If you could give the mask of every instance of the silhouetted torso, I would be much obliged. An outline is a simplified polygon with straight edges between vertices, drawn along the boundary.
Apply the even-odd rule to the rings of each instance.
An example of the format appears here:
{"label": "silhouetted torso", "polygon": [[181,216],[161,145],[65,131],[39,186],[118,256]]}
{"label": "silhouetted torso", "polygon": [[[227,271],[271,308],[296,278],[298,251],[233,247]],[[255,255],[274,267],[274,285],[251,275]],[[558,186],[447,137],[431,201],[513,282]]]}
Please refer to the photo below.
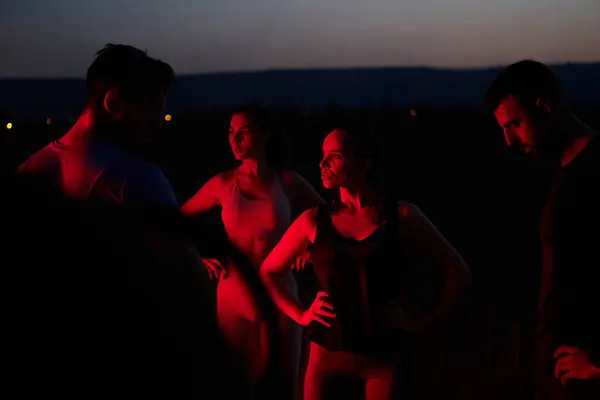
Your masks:
{"label": "silhouetted torso", "polygon": [[124,207],[97,208],[67,200],[47,181],[32,181],[21,177],[1,180],[11,195],[0,200],[3,223],[8,235],[0,246],[4,258],[3,281],[8,283],[6,290],[5,337],[11,348],[4,357],[11,366],[7,383],[19,391],[25,390],[34,397],[39,393],[60,393],[62,398],[80,398],[88,393],[137,397],[158,396],[174,398],[210,397],[210,386],[218,386],[219,396],[243,399],[243,381],[235,363],[215,326],[212,308],[206,301],[204,282],[193,266],[163,261],[149,237],[158,234],[164,237],[181,234],[185,224],[176,210],[135,210]]}
{"label": "silhouetted torso", "polygon": [[557,171],[543,213],[540,226],[542,249],[542,279],[538,302],[537,361],[540,372],[553,388],[556,396],[560,396],[560,382],[552,377],[554,365],[553,354],[559,345],[572,345],[597,352],[600,335],[598,328],[598,311],[600,307],[600,297],[596,293],[598,282],[595,277],[600,269],[600,247],[598,229],[600,225],[600,192],[597,187],[600,182],[600,140],[596,138],[590,141],[586,147],[573,161]]}

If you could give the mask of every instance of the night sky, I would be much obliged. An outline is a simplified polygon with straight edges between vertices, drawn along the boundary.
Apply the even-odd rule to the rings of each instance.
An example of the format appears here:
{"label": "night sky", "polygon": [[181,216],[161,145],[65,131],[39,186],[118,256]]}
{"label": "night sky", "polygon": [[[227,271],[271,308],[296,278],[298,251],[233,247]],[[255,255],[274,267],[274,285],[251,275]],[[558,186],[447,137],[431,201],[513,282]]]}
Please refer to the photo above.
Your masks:
{"label": "night sky", "polygon": [[600,61],[600,0],[246,0],[2,0],[0,7],[0,77],[82,77],[95,52],[107,42],[124,43],[147,49],[149,54],[170,62],[178,74],[292,68],[385,66],[416,66],[467,67],[503,65],[523,58],[533,58],[549,63]]}

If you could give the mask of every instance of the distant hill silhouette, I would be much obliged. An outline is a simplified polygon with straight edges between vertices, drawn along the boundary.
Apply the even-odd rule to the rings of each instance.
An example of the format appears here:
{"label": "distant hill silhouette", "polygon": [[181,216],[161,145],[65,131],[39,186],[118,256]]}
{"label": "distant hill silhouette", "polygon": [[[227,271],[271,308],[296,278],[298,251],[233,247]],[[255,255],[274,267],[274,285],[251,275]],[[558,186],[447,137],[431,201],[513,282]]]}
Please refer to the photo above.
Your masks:
{"label": "distant hill silhouette", "polygon": [[[169,110],[175,114],[189,108],[229,107],[249,102],[258,102],[271,106],[319,108],[334,104],[349,107],[361,107],[378,106],[388,102],[397,106],[428,105],[437,107],[460,106],[478,106],[487,86],[498,72],[500,68],[469,69],[398,68],[351,68],[347,69],[279,70],[260,72],[207,74],[180,76],[169,100]],[[0,79],[0,113],[16,119],[47,118],[73,118],[81,106],[84,93],[84,82],[80,79]],[[589,63],[554,65],[553,68],[560,78],[569,97],[576,102],[600,102],[600,63]]]}

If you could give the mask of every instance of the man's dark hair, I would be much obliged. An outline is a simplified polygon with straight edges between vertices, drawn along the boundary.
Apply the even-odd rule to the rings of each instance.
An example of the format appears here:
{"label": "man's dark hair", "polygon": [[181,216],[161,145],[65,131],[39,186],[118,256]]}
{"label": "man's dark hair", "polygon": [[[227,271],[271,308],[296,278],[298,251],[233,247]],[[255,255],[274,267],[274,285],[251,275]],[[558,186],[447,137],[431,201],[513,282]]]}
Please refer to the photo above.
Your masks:
{"label": "man's dark hair", "polygon": [[562,91],[560,85],[556,76],[549,67],[540,62],[531,60],[522,60],[507,67],[495,78],[484,97],[484,105],[486,109],[492,112],[496,110],[504,99],[510,95],[515,96],[520,103],[525,107],[532,107],[538,98],[543,98],[553,100],[559,100],[562,96]]}
{"label": "man's dark hair", "polygon": [[166,91],[174,81],[174,72],[170,65],[157,59],[149,57],[146,52],[131,46],[119,44],[108,44],[96,53],[95,59],[87,70],[86,87],[87,105],[94,105],[103,104],[104,98],[108,91],[115,88],[119,91],[119,95],[126,101],[137,100],[156,96]]}

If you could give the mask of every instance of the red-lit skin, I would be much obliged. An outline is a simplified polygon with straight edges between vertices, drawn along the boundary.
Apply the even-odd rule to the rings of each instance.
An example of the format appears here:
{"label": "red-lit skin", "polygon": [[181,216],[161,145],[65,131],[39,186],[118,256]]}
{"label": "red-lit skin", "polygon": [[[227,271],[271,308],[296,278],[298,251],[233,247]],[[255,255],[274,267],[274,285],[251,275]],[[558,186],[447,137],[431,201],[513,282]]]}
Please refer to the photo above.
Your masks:
{"label": "red-lit skin", "polygon": [[[268,137],[268,132],[262,132],[252,125],[251,118],[239,113],[232,116],[230,123],[228,140],[234,156],[242,164],[236,169],[220,173],[213,177],[189,200],[180,208],[183,215],[194,216],[222,205],[230,191],[234,178],[245,196],[257,199],[267,199],[273,187],[275,178],[278,173],[285,187],[292,211],[292,215],[297,215],[307,209],[324,202],[305,179],[293,171],[278,171],[267,163],[265,156],[265,147]],[[258,316],[263,314],[256,301],[256,296],[250,286],[246,283],[234,264],[229,264],[225,269],[222,261],[214,259],[204,259],[205,263],[213,278],[219,278],[220,290],[232,290],[236,293],[222,294],[238,304],[245,316],[255,316],[251,322],[256,324],[260,337],[260,350],[257,355],[256,345],[249,342],[248,338],[257,333],[248,331],[248,321],[242,326],[237,319],[229,322],[221,318],[220,322],[222,329],[229,332],[230,341],[237,341],[238,351],[246,357],[252,360],[249,370],[251,383],[255,383],[263,376],[269,357],[270,350],[264,321]],[[251,246],[245,249],[247,258],[258,268],[272,249],[257,237]],[[297,343],[284,343],[283,347],[292,345],[293,349],[284,348],[285,357],[291,357],[290,363],[299,364],[300,346],[300,334]],[[289,263],[288,268],[303,269],[308,259],[308,252],[300,255]],[[253,220],[252,224],[260,224],[261,220]],[[236,286],[227,283],[236,280]]]}
{"label": "red-lit skin", "polygon": [[[246,116],[238,113],[232,116],[230,123],[228,140],[235,159],[242,162],[238,168],[215,175],[188,200],[181,208],[181,212],[185,215],[192,216],[201,214],[219,206],[224,193],[230,189],[231,180],[235,177],[245,193],[250,194],[254,198],[264,198],[271,189],[277,171],[264,160],[264,147],[269,135],[252,128],[252,124]],[[305,179],[293,171],[282,171],[281,176],[286,186],[293,211],[298,213],[324,201]],[[308,256],[303,254],[293,265],[299,269],[303,268]],[[221,272],[220,261],[212,259],[209,263],[218,264],[213,267],[216,278]],[[251,255],[251,259],[257,259],[264,260],[267,254]]]}
{"label": "red-lit skin", "polygon": [[[277,171],[264,160],[264,147],[269,135],[253,129],[252,124],[246,116],[238,113],[233,115],[230,122],[228,140],[234,157],[242,163],[238,168],[215,175],[190,199],[181,208],[181,212],[185,215],[194,216],[210,210],[220,205],[223,192],[229,190],[232,178],[236,177],[245,194],[249,193],[255,198],[263,198],[270,190]],[[321,198],[312,187],[304,178],[292,171],[282,171],[281,176],[289,191],[291,205],[295,212],[300,212],[323,202]],[[209,268],[215,279],[223,272],[219,260],[212,259],[206,261],[213,265]],[[302,269],[308,259],[308,255],[304,254],[295,261],[293,265],[297,269]],[[258,254],[251,257],[253,259],[263,259],[267,256]]]}
{"label": "red-lit skin", "polygon": [[[370,160],[355,158],[351,149],[346,146],[346,132],[336,129],[327,136],[323,144],[323,158],[320,164],[323,184],[326,188],[339,190],[342,212],[332,215],[332,222],[341,235],[358,240],[368,237],[378,227],[368,216],[369,207],[363,205],[369,191],[366,180],[367,172],[371,164]],[[432,322],[446,310],[466,285],[471,282],[471,276],[468,268],[461,257],[420,210],[413,204],[400,202],[398,206],[398,219],[410,237],[414,239],[413,246],[427,258],[440,267],[446,278],[445,285],[439,304],[428,313],[417,320],[407,318],[406,314],[394,304],[390,304],[388,312],[390,323],[408,331],[420,331]],[[260,276],[274,302],[291,318],[302,326],[307,326],[314,321],[330,327],[324,317],[335,317],[335,310],[326,300],[327,293],[319,293],[309,309],[305,309],[280,283],[278,278],[291,262],[315,240],[316,230],[316,216],[317,208],[313,208],[304,212],[290,227],[281,240],[269,255],[260,269]],[[373,392],[371,398],[377,398],[377,394]],[[311,386],[305,382],[305,387]]]}
{"label": "red-lit skin", "polygon": [[84,110],[74,125],[60,140],[64,145],[74,145],[86,142],[93,138],[108,138],[126,150],[136,151],[151,142],[160,131],[162,124],[163,113],[165,105],[165,94],[162,93],[154,97],[136,101],[127,101],[121,98],[117,89],[113,89],[106,93],[102,106],[102,112],[90,105]]}
{"label": "red-lit skin", "polygon": [[570,346],[560,346],[554,354],[554,358],[557,359],[554,374],[556,378],[561,380],[562,385],[565,385],[570,379],[581,379],[585,380],[594,379],[600,379],[600,368],[590,363],[589,359],[589,355],[586,351]]}
{"label": "red-lit skin", "polygon": [[[163,112],[165,104],[165,94],[161,93],[155,97],[136,102],[126,101],[120,97],[117,88],[106,93],[100,110],[90,104],[84,109],[76,122],[67,133],[60,138],[60,142],[64,145],[71,146],[83,145],[96,138],[105,138],[110,140],[125,151],[136,151],[148,144],[160,131]],[[203,265],[195,245],[189,239],[175,240],[168,238],[155,236],[151,239],[156,241],[156,245],[161,247],[160,255],[165,258],[165,263],[174,262],[181,266],[188,265],[197,268]],[[62,167],[63,181],[78,181],[73,175],[77,175],[81,173],[77,169]]]}
{"label": "red-lit skin", "polygon": [[539,132],[540,128],[531,116],[514,96],[508,96],[499,106],[495,111],[494,114],[498,123],[503,130],[506,143],[510,147],[518,147],[529,154],[538,144],[539,139],[541,135]]}
{"label": "red-lit skin", "polygon": [[[268,133],[259,131],[252,127],[252,122],[243,114],[238,113],[233,115],[230,122],[228,140],[233,154],[237,161],[241,161],[245,168],[257,174],[256,170],[260,160],[264,158],[264,154],[266,143],[268,139]],[[274,168],[267,172],[275,173]],[[268,166],[263,161],[262,166]]]}
{"label": "red-lit skin", "polygon": [[[94,138],[105,138],[110,140],[126,152],[136,152],[148,145],[159,132],[162,124],[162,117],[165,104],[165,94],[160,94],[155,97],[135,102],[122,100],[117,89],[113,89],[106,93],[100,110],[89,103],[76,122],[67,133],[59,139],[62,144],[68,146],[84,144]],[[80,174],[79,171],[68,168],[62,168],[62,175]],[[76,181],[65,175],[63,181]]]}
{"label": "red-lit skin", "polygon": [[559,133],[569,139],[559,148],[550,148],[551,151],[556,151],[562,165],[566,165],[578,155],[596,133],[580,121],[572,114],[557,104],[542,98],[537,99],[535,105],[529,109],[536,111],[534,116],[514,95],[508,95],[499,105],[494,114],[498,123],[503,130],[505,141],[508,146],[518,148],[539,158],[545,157],[544,151],[549,148],[547,144],[552,142]]}

